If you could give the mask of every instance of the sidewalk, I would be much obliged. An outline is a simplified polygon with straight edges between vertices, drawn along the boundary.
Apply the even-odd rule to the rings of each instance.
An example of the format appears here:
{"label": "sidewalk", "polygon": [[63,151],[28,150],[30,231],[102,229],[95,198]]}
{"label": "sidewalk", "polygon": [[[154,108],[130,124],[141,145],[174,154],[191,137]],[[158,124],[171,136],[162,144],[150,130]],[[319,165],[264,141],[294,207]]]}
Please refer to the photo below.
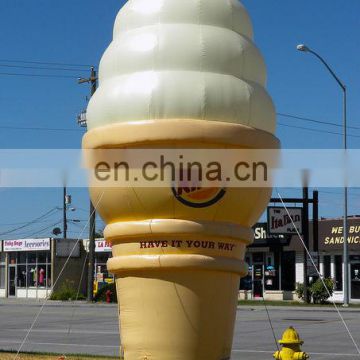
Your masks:
{"label": "sidewalk", "polygon": [[[307,305],[302,305],[298,306],[291,304],[285,305],[272,304],[268,302],[265,304],[270,311],[289,311],[306,312],[311,311],[332,312],[336,312],[335,306],[330,305],[317,306]],[[102,302],[100,303],[89,303],[86,301],[59,301],[47,300],[45,306],[46,307],[79,307],[102,308],[118,308],[116,303],[107,304]],[[0,300],[0,310],[2,306],[18,306],[41,307],[44,303],[43,299],[35,300],[37,299],[13,299],[5,298]],[[242,304],[238,305],[237,310],[239,311],[243,310],[248,311],[265,311],[265,306],[263,302],[259,300],[258,304],[250,303],[252,304]],[[360,313],[360,307],[349,307],[345,308],[340,304],[336,304],[340,312]]]}
{"label": "sidewalk", "polygon": [[[89,303],[86,301],[61,301],[47,300],[45,306],[46,307],[87,307],[116,308],[118,304],[114,303],[108,304],[103,302],[99,303]],[[0,300],[0,310],[2,306],[21,306],[23,305],[33,307],[42,307],[45,301],[44,299],[14,299],[4,298]]]}

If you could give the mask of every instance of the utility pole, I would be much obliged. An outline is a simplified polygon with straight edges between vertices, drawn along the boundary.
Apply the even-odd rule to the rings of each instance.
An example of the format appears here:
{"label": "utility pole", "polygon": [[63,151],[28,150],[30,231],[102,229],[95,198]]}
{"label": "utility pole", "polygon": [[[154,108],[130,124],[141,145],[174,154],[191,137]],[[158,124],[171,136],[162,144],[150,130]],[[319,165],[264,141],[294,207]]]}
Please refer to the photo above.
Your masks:
{"label": "utility pole", "polygon": [[[343,228],[344,237],[343,248],[343,254],[344,276],[344,282],[343,286],[344,294],[343,306],[345,307],[349,306],[350,301],[349,276],[349,271],[348,228],[348,186],[345,181],[344,188],[344,205]],[[320,60],[336,81],[343,93],[343,138],[344,154],[346,157],[347,145],[347,88],[346,86],[335,73],[328,63],[326,62],[324,58],[304,44],[301,44],[296,47],[300,51],[309,53],[313,55]]]}
{"label": "utility pole", "polygon": [[67,191],[66,184],[63,188],[63,238],[66,239],[67,237]]}
{"label": "utility pole", "polygon": [[320,267],[320,257],[318,251],[319,253],[319,246],[318,225],[318,217],[319,219],[318,210],[319,203],[318,196],[318,191],[316,190],[314,191],[313,192],[313,251],[318,254],[317,255],[317,265],[316,263],[318,270]]}
{"label": "utility pole", "polygon": [[[303,190],[303,236],[305,245],[307,249],[309,249],[309,198],[308,187],[304,187]],[[308,275],[308,265],[307,267],[308,260],[308,256],[306,248],[305,250],[304,248],[303,256],[304,268],[304,272],[303,274],[304,278],[303,283],[304,281],[304,299],[306,303],[309,303],[308,284],[309,286]]]}
{"label": "utility pole", "polygon": [[[94,206],[90,198],[90,212],[89,217],[90,215],[89,230],[89,251],[88,270],[87,293],[87,301],[92,302],[93,300],[93,288],[94,276],[95,270],[94,272],[95,254],[95,236],[96,216],[96,212]],[[78,81],[79,84],[86,83],[90,83],[91,87],[91,97],[95,94],[97,87],[97,82],[98,78],[94,67],[91,67],[91,73],[89,78],[80,78]],[[83,116],[84,114],[80,115]]]}

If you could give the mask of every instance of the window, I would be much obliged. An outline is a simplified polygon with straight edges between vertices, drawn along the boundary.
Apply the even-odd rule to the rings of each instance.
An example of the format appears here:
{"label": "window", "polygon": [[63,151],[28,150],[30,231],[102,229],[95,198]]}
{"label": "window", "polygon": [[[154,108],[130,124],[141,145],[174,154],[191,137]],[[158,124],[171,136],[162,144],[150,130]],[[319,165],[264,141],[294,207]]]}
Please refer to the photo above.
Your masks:
{"label": "window", "polygon": [[5,253],[1,253],[0,256],[0,288],[5,288],[5,255],[6,255]]}
{"label": "window", "polygon": [[104,279],[109,278],[110,278],[114,279],[114,275],[108,272],[106,262],[107,264],[107,260],[112,257],[111,253],[107,253],[103,254],[96,254],[95,263],[95,279],[97,278],[97,274],[103,274]]}
{"label": "window", "polygon": [[282,290],[287,291],[293,291],[295,290],[296,276],[296,255],[295,251],[286,251],[282,253],[281,260],[281,278]]}
{"label": "window", "polygon": [[323,258],[323,276],[326,278],[331,278],[331,256],[329,255],[325,255]]}
{"label": "window", "polygon": [[12,264],[16,264],[16,284],[17,288],[42,288],[51,287],[51,265],[47,262],[50,261],[50,254],[47,252],[19,252],[17,253],[9,253],[11,259],[17,259],[17,261]]}
{"label": "window", "polygon": [[28,285],[30,287],[36,287],[37,285],[37,272],[36,265],[28,265],[27,269]]}
{"label": "window", "polygon": [[27,275],[26,272],[26,265],[18,265],[17,270],[17,284],[16,284],[18,288],[26,288]]}
{"label": "window", "polygon": [[26,253],[24,252],[20,252],[18,253],[17,262],[19,264],[26,264]]}
{"label": "window", "polygon": [[29,264],[35,264],[36,262],[36,253],[26,253],[27,255],[27,260]]}
{"label": "window", "polygon": [[38,265],[36,270],[37,280],[37,286],[41,288],[45,288],[46,284],[46,265]]}
{"label": "window", "polygon": [[341,291],[343,287],[342,274],[342,255],[336,255],[335,258],[335,290],[337,291]]}
{"label": "window", "polygon": [[9,264],[16,264],[16,253],[9,253]]}
{"label": "window", "polygon": [[46,264],[47,262],[47,252],[40,252],[37,254],[38,256],[37,262],[42,264]]}
{"label": "window", "polygon": [[254,253],[253,256],[253,263],[263,263],[264,259],[263,257],[263,253]]}
{"label": "window", "polygon": [[0,288],[5,288],[5,265],[0,265]]}

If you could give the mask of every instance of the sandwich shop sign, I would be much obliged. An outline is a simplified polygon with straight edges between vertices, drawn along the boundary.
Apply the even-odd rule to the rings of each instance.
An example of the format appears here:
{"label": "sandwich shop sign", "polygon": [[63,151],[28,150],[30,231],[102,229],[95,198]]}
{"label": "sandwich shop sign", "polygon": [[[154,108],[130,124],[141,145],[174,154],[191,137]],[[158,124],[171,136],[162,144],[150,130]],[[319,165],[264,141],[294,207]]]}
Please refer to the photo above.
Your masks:
{"label": "sandwich shop sign", "polygon": [[302,219],[303,217],[302,212],[302,208],[296,207],[287,207],[287,211],[282,207],[268,207],[267,216],[268,214],[268,230],[269,234],[296,234],[297,230],[302,235]]}

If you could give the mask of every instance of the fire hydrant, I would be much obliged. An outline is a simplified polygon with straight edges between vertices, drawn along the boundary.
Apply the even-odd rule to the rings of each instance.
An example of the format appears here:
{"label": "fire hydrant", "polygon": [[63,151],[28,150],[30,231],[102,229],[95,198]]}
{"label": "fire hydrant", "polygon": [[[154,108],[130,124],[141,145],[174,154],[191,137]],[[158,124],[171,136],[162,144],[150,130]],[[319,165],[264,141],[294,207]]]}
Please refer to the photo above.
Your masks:
{"label": "fire hydrant", "polygon": [[301,345],[305,342],[301,341],[297,332],[293,327],[289,327],[283,334],[282,339],[278,341],[282,346],[282,351],[276,351],[273,356],[277,360],[305,360],[309,358],[309,355],[306,353],[301,351]]}
{"label": "fire hydrant", "polygon": [[105,294],[106,294],[106,301],[107,303],[111,303],[111,297],[112,293],[111,290],[107,290]]}

